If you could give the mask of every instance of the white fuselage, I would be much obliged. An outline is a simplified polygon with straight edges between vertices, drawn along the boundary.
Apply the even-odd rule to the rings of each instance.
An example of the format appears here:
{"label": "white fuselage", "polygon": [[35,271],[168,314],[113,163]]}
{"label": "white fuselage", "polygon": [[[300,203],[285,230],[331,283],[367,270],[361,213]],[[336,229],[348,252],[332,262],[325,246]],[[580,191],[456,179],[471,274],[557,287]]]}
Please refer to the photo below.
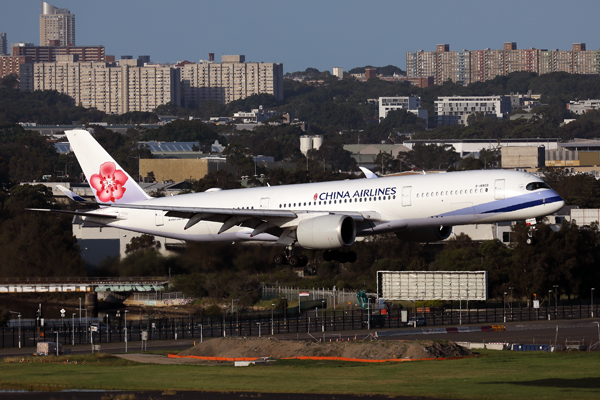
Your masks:
{"label": "white fuselage", "polygon": [[[352,212],[363,214],[369,222],[357,225],[357,236],[362,236],[432,226],[447,226],[520,220],[548,215],[562,208],[564,201],[550,188],[528,189],[527,184],[544,182],[529,173],[503,170],[482,170],[449,173],[398,176],[374,179],[365,179],[215,191],[151,199],[143,202],[148,205],[161,206],[195,207],[261,210],[283,210],[296,212],[298,218],[288,223],[293,228],[304,218],[311,218],[321,214]],[[276,241],[278,237],[265,233],[251,236],[252,228],[236,226],[220,234],[221,222],[201,221],[188,229],[184,229],[188,219],[165,216],[166,211],[123,208],[116,205],[98,212],[118,215],[118,219],[109,221],[92,217],[84,217],[91,221],[128,230],[177,239],[195,241],[236,241],[243,240]]]}

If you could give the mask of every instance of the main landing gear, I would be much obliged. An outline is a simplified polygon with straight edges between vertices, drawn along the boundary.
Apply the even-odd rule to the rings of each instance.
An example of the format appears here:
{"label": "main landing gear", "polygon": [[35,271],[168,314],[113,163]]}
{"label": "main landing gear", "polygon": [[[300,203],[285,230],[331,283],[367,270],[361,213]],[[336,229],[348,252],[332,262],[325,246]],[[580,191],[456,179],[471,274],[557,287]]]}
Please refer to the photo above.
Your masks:
{"label": "main landing gear", "polygon": [[[293,267],[302,267],[308,265],[308,259],[306,256],[302,255],[297,256],[293,255],[293,246],[286,247],[286,248],[284,253],[279,253],[274,256],[273,261],[276,265],[282,265],[287,264]],[[325,250],[322,255],[324,261],[336,261],[342,263],[354,263],[357,259],[357,254],[353,251],[346,252],[338,250]]]}
{"label": "main landing gear", "polygon": [[302,267],[308,265],[308,259],[306,256],[302,255],[297,256],[293,255],[293,250],[292,246],[286,247],[286,248],[286,249],[284,254],[279,253],[274,256],[273,260],[276,265],[288,264],[292,267]]}
{"label": "main landing gear", "polygon": [[346,262],[352,263],[357,260],[357,254],[353,251],[345,252],[337,250],[325,250],[322,256],[325,261],[337,261],[341,263],[348,263]]}

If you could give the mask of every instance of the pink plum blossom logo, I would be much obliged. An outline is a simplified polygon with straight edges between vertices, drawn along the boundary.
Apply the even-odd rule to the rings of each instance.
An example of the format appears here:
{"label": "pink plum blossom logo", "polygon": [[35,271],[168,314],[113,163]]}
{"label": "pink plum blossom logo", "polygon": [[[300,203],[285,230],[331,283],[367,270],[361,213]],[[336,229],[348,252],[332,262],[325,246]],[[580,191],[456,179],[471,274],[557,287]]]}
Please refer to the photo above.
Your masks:
{"label": "pink plum blossom logo", "polygon": [[318,195],[316,192],[313,198],[316,202],[316,199],[317,201]]}
{"label": "pink plum blossom logo", "polygon": [[96,195],[101,202],[107,202],[111,201],[114,202],[119,199],[122,198],[126,190],[124,186],[129,177],[121,170],[116,170],[115,162],[105,162],[100,167],[99,174],[93,174],[90,179],[90,184],[96,191]]}

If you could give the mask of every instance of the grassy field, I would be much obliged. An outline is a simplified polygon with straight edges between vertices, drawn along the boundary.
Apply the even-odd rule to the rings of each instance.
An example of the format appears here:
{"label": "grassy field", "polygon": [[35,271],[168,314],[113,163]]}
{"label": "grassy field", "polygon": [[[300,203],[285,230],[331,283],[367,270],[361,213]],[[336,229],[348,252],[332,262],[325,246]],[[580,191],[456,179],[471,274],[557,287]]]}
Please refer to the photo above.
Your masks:
{"label": "grassy field", "polygon": [[37,361],[21,363],[19,359],[0,361],[0,389],[60,390],[65,389],[178,390],[219,391],[246,391],[269,392],[376,394],[464,399],[600,399],[600,353],[530,353],[489,351],[483,357],[456,360],[374,364],[302,361],[279,361],[273,365],[238,368],[229,365],[162,365],[140,364],[105,355],[69,356],[69,361],[78,360],[77,364],[61,364],[67,357],[38,357],[28,359]]}

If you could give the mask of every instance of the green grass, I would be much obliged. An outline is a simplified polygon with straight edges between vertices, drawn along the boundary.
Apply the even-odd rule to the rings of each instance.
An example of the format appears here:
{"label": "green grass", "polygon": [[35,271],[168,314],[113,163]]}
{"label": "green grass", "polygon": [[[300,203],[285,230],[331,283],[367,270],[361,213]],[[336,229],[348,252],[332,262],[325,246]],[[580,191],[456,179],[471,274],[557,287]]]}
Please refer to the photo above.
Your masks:
{"label": "green grass", "polygon": [[70,356],[68,360],[79,360],[77,365],[55,363],[68,357],[45,357],[53,363],[40,363],[40,357],[34,357],[35,363],[0,362],[0,389],[58,390],[67,389],[83,389],[236,391],[315,393],[381,394],[388,395],[467,399],[596,399],[600,397],[600,353],[530,353],[489,351],[487,356],[457,360],[372,364],[333,362],[295,361],[279,361],[274,365],[239,368],[227,366],[139,364],[105,355]]}

